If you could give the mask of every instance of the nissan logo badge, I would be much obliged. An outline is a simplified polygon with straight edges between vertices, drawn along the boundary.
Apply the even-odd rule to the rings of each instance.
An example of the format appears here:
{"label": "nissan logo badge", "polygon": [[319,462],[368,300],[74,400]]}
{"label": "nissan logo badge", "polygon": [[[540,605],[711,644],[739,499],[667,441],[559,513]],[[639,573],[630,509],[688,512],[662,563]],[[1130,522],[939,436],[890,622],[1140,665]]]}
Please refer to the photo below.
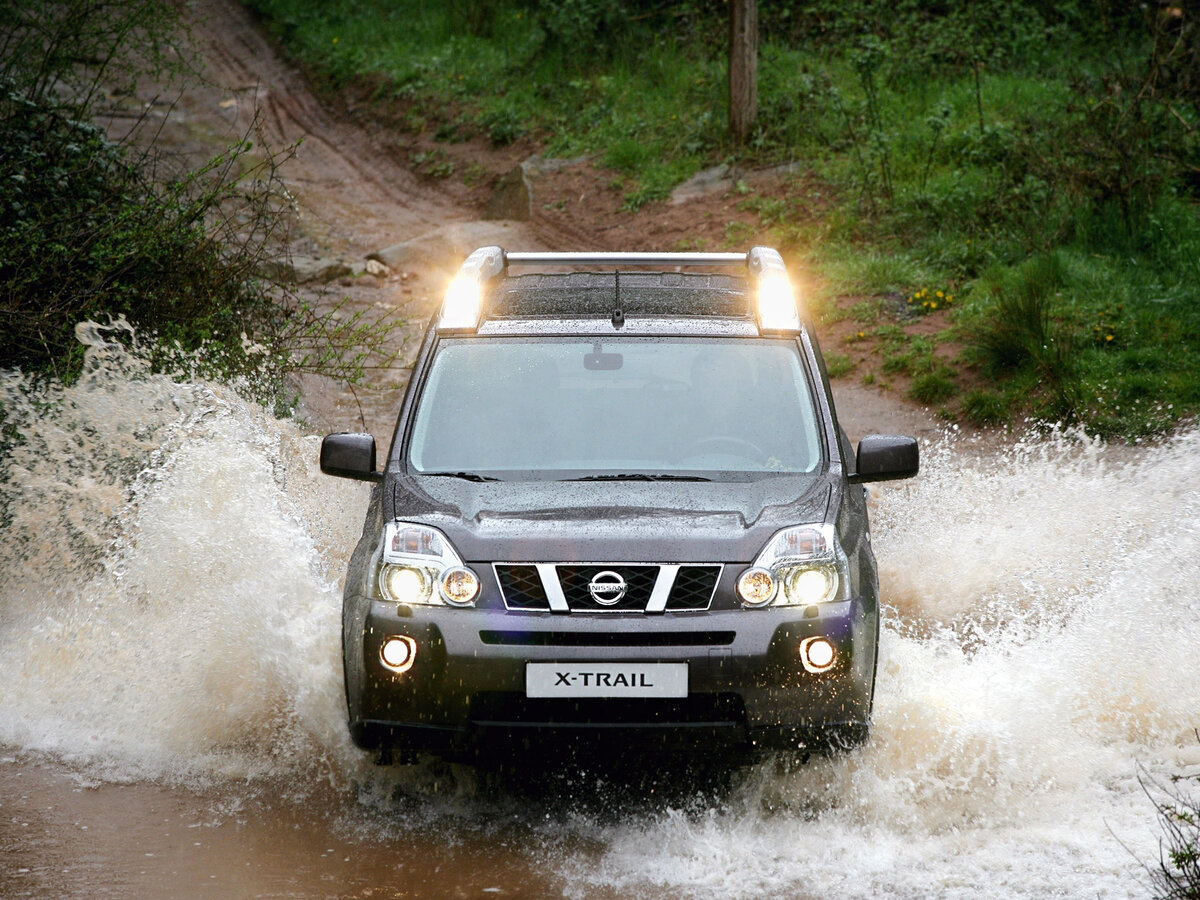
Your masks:
{"label": "nissan logo badge", "polygon": [[617,604],[626,594],[627,586],[623,577],[615,571],[607,570],[597,573],[588,584],[588,591],[593,600],[600,605],[609,606]]}

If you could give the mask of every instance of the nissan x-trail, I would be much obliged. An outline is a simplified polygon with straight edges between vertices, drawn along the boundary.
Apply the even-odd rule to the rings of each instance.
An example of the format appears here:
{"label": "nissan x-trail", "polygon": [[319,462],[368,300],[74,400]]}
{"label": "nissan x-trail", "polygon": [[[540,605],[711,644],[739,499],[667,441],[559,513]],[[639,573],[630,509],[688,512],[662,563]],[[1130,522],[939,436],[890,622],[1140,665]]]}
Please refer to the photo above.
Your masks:
{"label": "nissan x-trail", "polygon": [[518,253],[487,246],[469,255],[425,333],[382,472],[370,434],[332,434],[321,444],[322,471],[374,483],[363,533],[348,568],[343,613],[344,673],[350,732],[357,745],[408,761],[421,753],[477,760],[548,738],[580,746],[617,739],[625,746],[664,743],[723,749],[736,759],[775,749],[803,753],[858,744],[868,735],[879,643],[880,599],[863,483],[913,476],[918,470],[917,444],[909,437],[869,435],[854,449],[839,427],[823,362],[806,311],[798,305],[780,254],[768,248],[724,254]]}

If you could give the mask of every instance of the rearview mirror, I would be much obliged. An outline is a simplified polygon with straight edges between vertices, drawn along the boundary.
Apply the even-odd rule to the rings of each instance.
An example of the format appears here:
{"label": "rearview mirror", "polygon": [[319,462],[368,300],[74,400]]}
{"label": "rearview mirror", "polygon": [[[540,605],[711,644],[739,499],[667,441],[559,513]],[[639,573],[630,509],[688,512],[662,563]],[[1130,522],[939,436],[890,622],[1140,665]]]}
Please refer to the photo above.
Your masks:
{"label": "rearview mirror", "polygon": [[599,342],[594,344],[593,352],[584,355],[584,368],[590,371],[612,371],[619,370],[623,365],[623,353],[604,353]]}
{"label": "rearview mirror", "polygon": [[916,439],[907,436],[874,434],[863,437],[858,446],[856,457],[856,472],[848,476],[849,483],[863,483],[902,479],[915,476],[919,470],[919,449]]}
{"label": "rearview mirror", "polygon": [[320,469],[324,474],[364,481],[383,482],[383,474],[376,471],[376,446],[374,437],[370,434],[356,433],[337,433],[326,436],[322,441],[320,453]]}

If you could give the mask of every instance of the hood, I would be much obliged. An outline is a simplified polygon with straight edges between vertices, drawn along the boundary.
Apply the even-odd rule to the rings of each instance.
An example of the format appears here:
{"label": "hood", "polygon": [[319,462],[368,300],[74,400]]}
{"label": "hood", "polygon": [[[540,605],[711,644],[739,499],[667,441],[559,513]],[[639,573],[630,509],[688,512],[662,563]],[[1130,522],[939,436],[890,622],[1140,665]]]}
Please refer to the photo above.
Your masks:
{"label": "hood", "polygon": [[465,561],[474,563],[579,561],[584,562],[751,562],[774,532],[789,525],[825,521],[833,486],[825,476],[788,476],[749,482],[473,482],[447,477],[389,475],[384,512],[387,519],[397,518],[432,525],[445,533]]}

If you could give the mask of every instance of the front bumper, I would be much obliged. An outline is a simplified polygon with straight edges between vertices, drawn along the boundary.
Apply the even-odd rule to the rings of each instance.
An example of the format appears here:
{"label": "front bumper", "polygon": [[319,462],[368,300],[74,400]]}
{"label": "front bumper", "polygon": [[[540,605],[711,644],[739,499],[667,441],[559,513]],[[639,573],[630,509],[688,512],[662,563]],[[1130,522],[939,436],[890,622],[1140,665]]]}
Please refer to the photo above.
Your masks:
{"label": "front bumper", "polygon": [[[747,751],[781,749],[805,751],[857,744],[865,739],[869,721],[878,635],[877,613],[856,599],[813,607],[715,611],[661,615],[516,614],[497,610],[398,607],[393,603],[369,600],[361,630],[347,633],[346,653],[361,653],[361,678],[347,678],[351,736],[362,747],[476,756],[494,746],[546,739],[576,742],[618,737],[677,744],[739,746]],[[688,669],[688,697],[676,699],[526,698],[526,664],[530,662],[686,662]],[[802,641],[815,635],[829,639],[838,651],[834,667],[820,674],[804,670],[799,650]],[[410,637],[417,648],[411,669],[398,675],[381,662],[380,646],[390,636]]]}

